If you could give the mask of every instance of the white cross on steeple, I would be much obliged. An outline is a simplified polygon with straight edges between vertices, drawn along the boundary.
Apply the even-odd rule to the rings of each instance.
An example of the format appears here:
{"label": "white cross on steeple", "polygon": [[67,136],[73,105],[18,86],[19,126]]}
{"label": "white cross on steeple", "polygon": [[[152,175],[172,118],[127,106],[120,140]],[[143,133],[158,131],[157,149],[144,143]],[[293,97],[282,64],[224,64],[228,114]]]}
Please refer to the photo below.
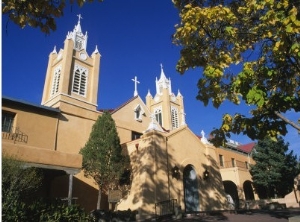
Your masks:
{"label": "white cross on steeple", "polygon": [[78,23],[80,23],[80,19],[84,19],[83,18],[81,15],[81,14],[76,15],[78,16]]}
{"label": "white cross on steeple", "polygon": [[137,89],[137,84],[141,83],[138,81],[136,75],[135,78],[131,80],[134,81],[135,85],[134,97],[135,96],[139,95],[138,94]]}

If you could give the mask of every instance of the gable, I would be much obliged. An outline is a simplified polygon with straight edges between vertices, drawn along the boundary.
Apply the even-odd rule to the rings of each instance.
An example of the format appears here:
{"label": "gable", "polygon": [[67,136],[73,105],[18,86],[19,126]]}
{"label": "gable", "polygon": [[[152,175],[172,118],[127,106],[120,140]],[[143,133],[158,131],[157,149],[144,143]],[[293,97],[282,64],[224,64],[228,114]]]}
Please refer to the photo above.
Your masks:
{"label": "gable", "polygon": [[122,105],[114,111],[112,113],[112,117],[114,120],[118,129],[119,134],[121,141],[126,142],[130,141],[130,138],[123,140],[122,136],[120,132],[122,131],[126,131],[131,132],[143,133],[148,127],[151,121],[151,114],[142,99],[138,96],[136,96]]}

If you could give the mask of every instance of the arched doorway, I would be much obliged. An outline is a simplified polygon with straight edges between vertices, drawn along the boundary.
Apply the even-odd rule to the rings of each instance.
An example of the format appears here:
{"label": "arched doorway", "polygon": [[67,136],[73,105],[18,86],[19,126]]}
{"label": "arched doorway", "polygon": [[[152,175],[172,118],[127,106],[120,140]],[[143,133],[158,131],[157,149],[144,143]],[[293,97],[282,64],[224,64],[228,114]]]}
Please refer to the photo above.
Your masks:
{"label": "arched doorway", "polygon": [[184,191],[185,212],[190,212],[199,211],[199,196],[198,187],[197,174],[192,165],[187,165],[184,169],[183,173]]}
{"label": "arched doorway", "polygon": [[234,202],[236,209],[239,205],[239,198],[236,184],[234,182],[230,181],[223,181],[224,189],[226,194],[229,194]]}
{"label": "arched doorway", "polygon": [[244,182],[243,187],[245,198],[245,200],[254,200],[254,195],[252,186],[252,182],[248,180]]}

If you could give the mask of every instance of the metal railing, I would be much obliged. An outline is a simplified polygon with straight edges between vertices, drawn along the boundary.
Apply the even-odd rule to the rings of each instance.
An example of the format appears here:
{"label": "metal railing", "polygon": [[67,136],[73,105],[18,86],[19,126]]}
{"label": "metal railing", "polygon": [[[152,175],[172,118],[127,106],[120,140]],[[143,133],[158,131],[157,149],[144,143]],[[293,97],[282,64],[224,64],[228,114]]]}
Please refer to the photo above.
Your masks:
{"label": "metal railing", "polygon": [[248,164],[245,162],[240,161],[236,160],[235,161],[233,164],[232,161],[227,161],[222,163],[224,164],[220,164],[219,162],[219,167],[222,168],[231,168],[236,167],[244,169],[249,169]]}
{"label": "metal railing", "polygon": [[12,128],[10,132],[2,132],[2,139],[11,140],[15,141],[14,142],[14,143],[17,142],[22,142],[27,143],[28,141],[28,136],[21,131],[20,130],[17,126],[16,128]]}
{"label": "metal railing", "polygon": [[177,206],[177,199],[169,199],[171,200],[162,201],[155,204],[155,214],[159,216],[170,215],[175,214],[175,206]]}

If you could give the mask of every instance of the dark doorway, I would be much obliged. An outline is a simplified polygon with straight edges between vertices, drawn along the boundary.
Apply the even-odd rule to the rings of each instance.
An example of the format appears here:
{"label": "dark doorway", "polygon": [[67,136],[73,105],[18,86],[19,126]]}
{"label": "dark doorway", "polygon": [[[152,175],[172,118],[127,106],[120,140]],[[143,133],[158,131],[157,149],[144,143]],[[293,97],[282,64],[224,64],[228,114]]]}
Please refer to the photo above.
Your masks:
{"label": "dark doorway", "polygon": [[254,200],[254,195],[252,186],[252,182],[250,181],[245,181],[243,185],[243,187],[246,201],[247,200]]}
{"label": "dark doorway", "polygon": [[192,212],[199,211],[199,196],[198,187],[197,174],[192,165],[187,165],[184,170],[183,174],[184,190],[185,212]]}
{"label": "dark doorway", "polygon": [[229,194],[234,202],[234,203],[236,209],[239,205],[239,198],[236,184],[234,182],[230,181],[223,181],[224,189],[226,194]]}

